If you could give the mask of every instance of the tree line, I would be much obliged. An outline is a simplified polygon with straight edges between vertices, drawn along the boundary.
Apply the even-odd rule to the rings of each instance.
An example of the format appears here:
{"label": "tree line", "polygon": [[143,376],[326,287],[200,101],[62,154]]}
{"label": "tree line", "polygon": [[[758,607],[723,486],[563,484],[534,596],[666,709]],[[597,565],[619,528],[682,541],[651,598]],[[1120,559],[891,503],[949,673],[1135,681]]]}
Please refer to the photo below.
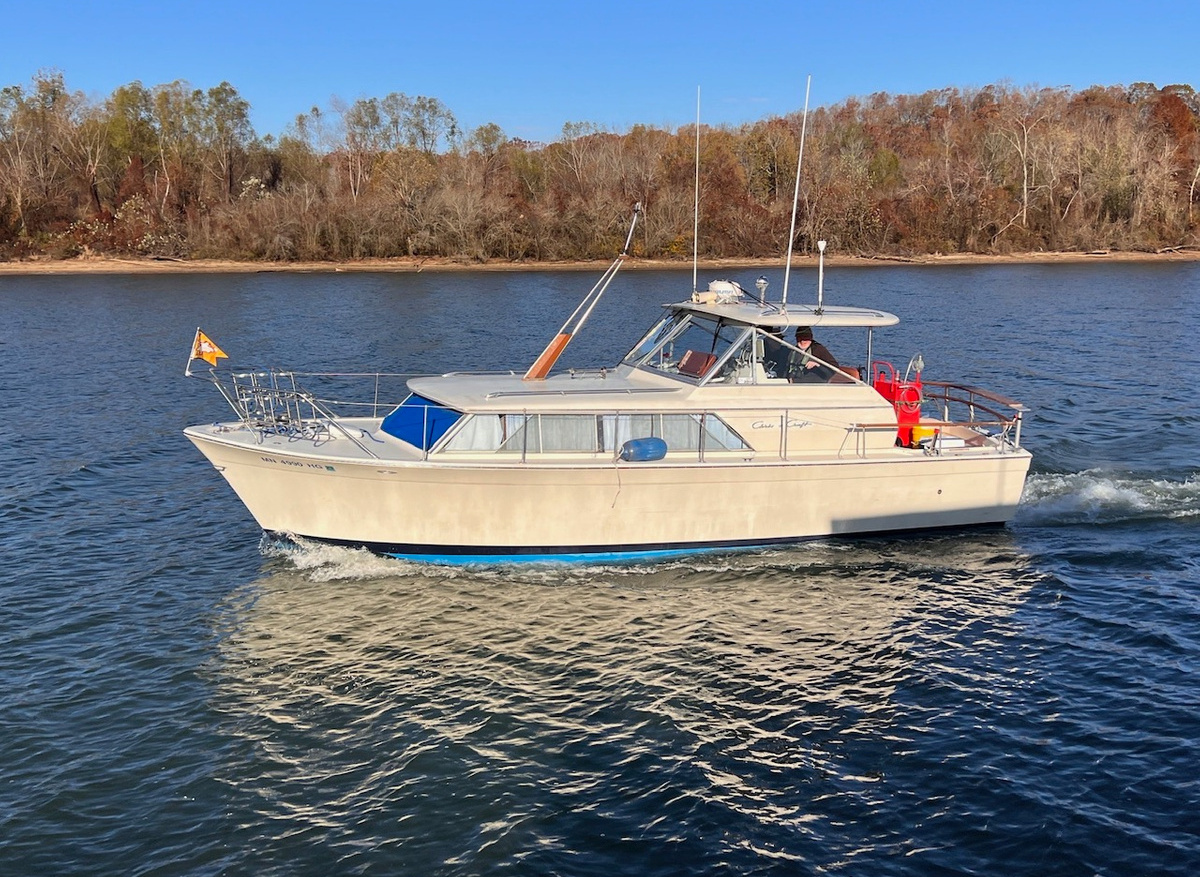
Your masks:
{"label": "tree line", "polygon": [[[610,258],[623,243],[632,204],[641,201],[645,211],[633,243],[634,255],[681,260],[692,256],[697,140],[694,125],[672,131],[639,125],[619,134],[585,122],[567,122],[555,143],[533,143],[510,137],[494,122],[464,133],[449,108],[436,98],[396,93],[310,109],[278,137],[255,134],[247,101],[227,81],[203,91],[180,81],[151,87],[131,82],[98,102],[68,89],[60,73],[49,71],[0,90],[0,257],[111,255],[287,261],[398,257],[533,261]],[[794,250],[811,253],[820,238],[841,254],[906,256],[933,253],[1001,253],[1043,250],[1158,249],[1197,244],[1200,215],[1200,97],[1191,86],[1142,84],[1076,89],[997,86],[851,99],[808,114]],[[723,258],[779,256],[786,250],[803,119],[798,113],[738,126],[700,126],[698,254]]]}

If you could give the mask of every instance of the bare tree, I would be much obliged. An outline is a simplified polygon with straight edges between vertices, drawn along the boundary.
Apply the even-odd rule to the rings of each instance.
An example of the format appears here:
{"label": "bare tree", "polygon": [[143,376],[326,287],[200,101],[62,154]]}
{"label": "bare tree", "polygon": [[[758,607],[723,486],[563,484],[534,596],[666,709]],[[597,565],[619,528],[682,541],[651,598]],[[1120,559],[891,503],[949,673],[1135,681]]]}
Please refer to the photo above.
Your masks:
{"label": "bare tree", "polygon": [[247,147],[255,136],[249,117],[250,104],[227,81],[217,85],[195,101],[199,119],[198,132],[203,144],[205,159],[210,175],[219,184],[225,202],[232,201],[237,187],[235,163],[244,156]]}

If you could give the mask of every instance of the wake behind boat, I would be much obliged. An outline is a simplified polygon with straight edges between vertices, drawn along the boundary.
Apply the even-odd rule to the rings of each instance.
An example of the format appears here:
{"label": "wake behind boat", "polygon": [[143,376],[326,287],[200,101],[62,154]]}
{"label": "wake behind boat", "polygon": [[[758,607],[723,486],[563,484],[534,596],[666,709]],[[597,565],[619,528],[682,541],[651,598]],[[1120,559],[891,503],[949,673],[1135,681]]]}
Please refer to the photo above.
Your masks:
{"label": "wake behind boat", "polygon": [[[265,531],[421,560],[464,561],[569,558],[607,559],[778,545],[816,537],[1006,523],[1018,506],[1031,456],[1020,444],[1023,405],[976,386],[925,380],[919,356],[903,374],[872,356],[875,331],[897,325],[898,316],[869,308],[824,305],[820,287],[816,305],[769,302],[761,279],[756,297],[732,281],[717,281],[673,304],[615,366],[554,372],[553,364],[619,266],[621,256],[564,327],[528,371],[499,374],[454,373],[407,379],[407,396],[395,406],[379,402],[386,375],[365,375],[361,408],[345,404],[347,377],[267,370],[208,373],[238,415],[234,421],[186,428],[185,433],[220,472]],[[801,341],[827,330],[856,330],[861,347],[839,350],[840,365],[826,350],[792,340],[799,328]],[[214,365],[223,352],[198,330],[193,355]]]}

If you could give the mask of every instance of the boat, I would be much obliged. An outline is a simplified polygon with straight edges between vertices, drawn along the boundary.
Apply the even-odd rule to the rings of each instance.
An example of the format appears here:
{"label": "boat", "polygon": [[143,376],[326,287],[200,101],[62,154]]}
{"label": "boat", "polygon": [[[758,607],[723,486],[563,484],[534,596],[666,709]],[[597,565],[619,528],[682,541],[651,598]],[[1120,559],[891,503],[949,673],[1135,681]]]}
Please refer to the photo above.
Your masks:
{"label": "boat", "polygon": [[[345,402],[348,376],[271,370],[216,372],[224,352],[198,327],[185,373],[200,359],[238,419],[188,427],[184,433],[218,470],[267,534],[354,547],[418,561],[623,560],[775,546],[816,538],[1006,524],[1018,506],[1032,455],[1020,444],[1025,405],[967,384],[925,380],[919,353],[903,371],[873,356],[875,331],[898,325],[899,317],[877,309],[824,304],[824,241],[820,241],[815,304],[787,303],[808,107],[807,88],[781,299],[769,301],[765,276],[755,281],[756,296],[734,281],[716,280],[699,290],[696,248],[690,295],[665,307],[662,317],[612,366],[553,371],[562,351],[582,329],[627,257],[641,207],[636,205],[623,248],[527,371],[454,373],[406,378],[398,404],[382,404],[390,374],[367,375],[358,406]],[[826,330],[855,330],[863,339],[846,366],[812,336]],[[698,240],[700,131],[698,98],[696,133],[697,186],[694,248]]]}
{"label": "boat", "polygon": [[[348,407],[347,376],[273,370],[217,370],[222,351],[198,330],[189,364],[201,358],[237,418],[186,428],[185,434],[223,476],[265,533],[431,562],[633,559],[778,546],[810,539],[1006,524],[1017,510],[1032,454],[1020,444],[1025,405],[978,386],[926,379],[920,355],[901,368],[873,357],[876,333],[899,324],[897,315],[868,307],[824,304],[824,243],[815,303],[788,304],[786,274],[782,300],[769,301],[764,278],[749,292],[737,281],[715,280],[663,308],[662,316],[611,366],[554,370],[558,355],[580,328],[627,254],[625,249],[532,366],[503,373],[451,373],[402,378],[402,397],[383,404],[384,374],[365,375],[360,407]],[[861,340],[825,360],[791,340],[798,328],[802,335],[851,332]],[[797,361],[825,376],[818,381],[796,371]]]}

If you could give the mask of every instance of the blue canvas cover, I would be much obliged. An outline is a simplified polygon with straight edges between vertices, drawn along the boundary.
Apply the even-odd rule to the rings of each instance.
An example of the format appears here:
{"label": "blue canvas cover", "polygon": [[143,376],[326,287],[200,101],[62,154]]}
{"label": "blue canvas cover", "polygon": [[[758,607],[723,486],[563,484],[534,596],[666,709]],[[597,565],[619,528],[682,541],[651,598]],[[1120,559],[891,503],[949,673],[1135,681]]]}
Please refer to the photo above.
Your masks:
{"label": "blue canvas cover", "polygon": [[385,417],[381,425],[382,431],[424,450],[429,450],[460,417],[461,413],[444,407],[418,394],[411,394],[404,402]]}

